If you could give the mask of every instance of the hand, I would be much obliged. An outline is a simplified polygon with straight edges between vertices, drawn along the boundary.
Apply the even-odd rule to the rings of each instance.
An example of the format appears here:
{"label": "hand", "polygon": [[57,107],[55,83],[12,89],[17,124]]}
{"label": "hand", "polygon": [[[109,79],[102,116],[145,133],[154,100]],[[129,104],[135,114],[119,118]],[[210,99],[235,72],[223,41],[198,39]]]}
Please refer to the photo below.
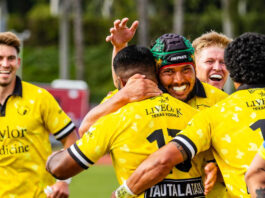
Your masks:
{"label": "hand", "polygon": [[69,189],[68,184],[62,181],[57,182],[53,185],[51,186],[52,190],[52,193],[47,196],[49,198],[68,198],[69,196]]}
{"label": "hand", "polygon": [[129,79],[126,84],[118,93],[122,95],[126,98],[126,102],[128,103],[130,102],[134,102],[146,99],[152,97],[157,96],[162,94],[162,92],[158,87],[156,83],[151,80],[147,79],[146,79],[144,75],[136,74],[129,78]]}
{"label": "hand", "polygon": [[130,28],[127,27],[128,18],[123,18],[124,19],[120,20],[119,19],[114,21],[114,27],[110,28],[110,35],[106,37],[106,42],[111,42],[113,46],[117,48],[117,49],[121,49],[125,47],[129,41],[133,38],[139,23],[138,21],[134,21]]}
{"label": "hand", "polygon": [[204,184],[205,190],[204,194],[207,195],[212,189],[216,181],[217,177],[218,168],[216,164],[217,163],[211,162],[207,164],[206,165],[204,169],[205,175],[205,180]]}
{"label": "hand", "polygon": [[114,192],[112,192],[111,198],[116,198],[115,194],[115,190]]}

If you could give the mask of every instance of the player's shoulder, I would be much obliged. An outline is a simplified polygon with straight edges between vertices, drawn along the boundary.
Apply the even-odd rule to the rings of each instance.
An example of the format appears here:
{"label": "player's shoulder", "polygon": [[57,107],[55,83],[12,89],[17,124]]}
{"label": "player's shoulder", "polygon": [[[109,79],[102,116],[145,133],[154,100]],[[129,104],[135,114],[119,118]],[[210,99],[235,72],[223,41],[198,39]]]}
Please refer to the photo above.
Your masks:
{"label": "player's shoulder", "polygon": [[109,91],[107,95],[104,97],[100,103],[103,103],[113,97],[113,96],[120,90],[116,89],[112,91]]}
{"label": "player's shoulder", "polygon": [[23,95],[34,97],[34,96],[38,97],[43,96],[51,96],[51,95],[47,90],[43,88],[28,82],[22,81],[22,85]]}
{"label": "player's shoulder", "polygon": [[215,98],[219,99],[223,99],[227,97],[228,95],[227,93],[222,90],[219,89],[207,83],[202,82],[202,84],[203,86],[207,97]]}

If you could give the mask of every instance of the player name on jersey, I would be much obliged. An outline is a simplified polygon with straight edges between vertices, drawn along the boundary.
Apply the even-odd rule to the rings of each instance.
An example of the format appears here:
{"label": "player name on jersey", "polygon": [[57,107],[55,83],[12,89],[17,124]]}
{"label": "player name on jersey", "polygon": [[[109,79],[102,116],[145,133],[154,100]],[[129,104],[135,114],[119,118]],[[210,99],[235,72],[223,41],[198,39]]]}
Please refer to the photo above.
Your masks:
{"label": "player name on jersey", "polygon": [[155,197],[160,198],[173,198],[180,197],[184,198],[205,197],[204,194],[204,189],[201,178],[193,178],[193,179],[173,180],[167,179],[155,185],[149,189],[145,192],[145,198],[151,198]]}

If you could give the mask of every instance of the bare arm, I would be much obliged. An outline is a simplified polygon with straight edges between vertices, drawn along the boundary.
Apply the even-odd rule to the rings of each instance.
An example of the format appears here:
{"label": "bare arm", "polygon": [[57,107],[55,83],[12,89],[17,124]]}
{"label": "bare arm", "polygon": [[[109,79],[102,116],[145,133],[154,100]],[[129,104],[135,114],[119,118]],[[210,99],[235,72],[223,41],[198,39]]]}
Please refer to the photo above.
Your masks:
{"label": "bare arm", "polygon": [[178,144],[174,142],[170,142],[154,153],[149,156],[135,171],[129,178],[127,181],[127,185],[131,191],[135,194],[139,194],[154,185],[161,181],[169,174],[171,170],[175,165],[180,163],[186,160],[187,159],[187,155],[183,148]]}
{"label": "bare arm", "polygon": [[[107,42],[111,42],[113,46],[112,61],[113,63],[113,60],[117,53],[122,49],[127,46],[128,42],[131,41],[134,36],[139,23],[138,21],[134,21],[130,28],[127,27],[128,18],[123,18],[122,20],[118,20],[120,19],[114,21],[114,25],[111,29],[110,27],[110,35],[107,36],[106,39]],[[113,68],[113,64],[112,67],[112,72],[113,80],[115,87],[117,87],[116,82],[116,75]]]}
{"label": "bare arm", "polygon": [[247,186],[252,198],[260,198],[264,196],[265,192],[265,160],[258,154],[256,154],[245,176],[245,179]]}
{"label": "bare arm", "polygon": [[49,157],[47,161],[46,166],[47,171],[51,173],[55,178],[60,179],[67,179],[79,173],[84,170],[70,155],[66,149],[55,152],[50,156]]}
{"label": "bare arm", "polygon": [[110,113],[114,112],[123,106],[131,102],[139,101],[148,98],[160,95],[163,92],[158,88],[157,84],[150,80],[145,78],[145,76],[139,74],[135,74],[135,75],[131,77],[123,88],[119,91],[111,98],[105,102],[92,109],[85,117],[82,122],[79,129],[79,134],[81,138],[83,135],[90,127],[95,121],[101,117]]}
{"label": "bare arm", "polygon": [[68,148],[69,147],[78,140],[77,130],[76,132],[75,128],[71,133],[61,140],[61,141],[64,146],[64,148]]}
{"label": "bare arm", "polygon": [[[69,195],[69,184],[65,181],[61,181],[57,180],[57,182],[51,186],[52,190],[52,193],[47,194],[48,198],[67,198]],[[75,143],[78,138],[76,130],[73,130],[70,134],[61,140],[62,144],[63,144],[65,149],[69,147],[74,143]]]}

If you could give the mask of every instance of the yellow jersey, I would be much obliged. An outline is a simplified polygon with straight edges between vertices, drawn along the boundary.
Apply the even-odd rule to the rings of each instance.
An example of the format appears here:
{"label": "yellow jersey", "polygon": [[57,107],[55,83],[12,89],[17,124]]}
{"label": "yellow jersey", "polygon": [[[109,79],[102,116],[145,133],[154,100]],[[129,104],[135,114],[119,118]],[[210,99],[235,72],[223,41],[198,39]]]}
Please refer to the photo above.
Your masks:
{"label": "yellow jersey", "polygon": [[46,90],[22,81],[17,77],[14,91],[12,95],[7,98],[3,105],[0,105],[0,163],[0,198],[31,198],[36,197],[41,198],[47,197],[43,191],[47,185],[51,185],[55,182],[53,177],[45,170],[45,164],[48,157],[52,152],[49,140],[49,133],[52,133],[59,140],[69,134],[75,127],[68,116],[62,111],[57,102]]}
{"label": "yellow jersey", "polygon": [[[228,96],[228,94],[217,88],[206,83],[200,82],[197,78],[196,81],[195,86],[190,98],[187,102],[189,105],[198,110],[202,110],[206,108],[208,108],[212,106],[218,102],[222,100]],[[101,102],[102,103],[109,99],[118,92],[118,88],[114,90],[109,92],[107,95]]]}
{"label": "yellow jersey", "polygon": [[234,93],[222,101],[212,107],[198,113],[194,117],[186,129],[185,129],[174,138],[175,141],[182,145],[191,158],[197,153],[199,153],[208,149],[212,146],[214,155],[222,174],[230,197],[250,197],[247,191],[246,184],[244,180],[244,176],[253,158],[257,152],[259,145],[264,141],[265,127],[265,88],[261,88],[243,85]]}
{"label": "yellow jersey", "polygon": [[[166,94],[138,102],[130,103],[121,108],[117,111],[101,118],[94,124],[84,136],[68,149],[69,153],[78,164],[85,169],[91,166],[103,155],[110,152],[118,181],[121,185],[129,177],[140,164],[145,159],[151,154],[170,141],[181,130],[186,126],[188,122],[197,111],[197,110],[167,94]],[[195,158],[191,161],[188,161],[175,167],[169,175],[163,181],[149,189],[139,196],[147,198],[152,197],[203,197],[204,188],[201,176],[202,175],[201,168],[203,158]]]}
{"label": "yellow jersey", "polygon": [[[206,83],[200,82],[197,78],[196,81],[194,89],[187,103],[188,104],[192,107],[200,111],[201,110],[208,108],[212,106],[218,102],[222,100],[228,96],[228,94],[215,87],[210,85]],[[226,189],[223,183],[217,181],[214,187],[211,191],[206,197],[209,198],[216,198],[214,197],[225,198],[226,196]],[[209,150],[204,152],[204,153],[197,156],[196,158],[202,158],[199,164],[198,165],[198,169],[201,168],[200,173],[204,172],[204,168],[207,163],[208,162],[215,161],[210,148]],[[118,92],[118,88],[113,91],[109,92],[107,96],[103,99],[101,103],[102,103],[109,99]],[[204,178],[204,174],[203,175],[203,180]]]}
{"label": "yellow jersey", "polygon": [[260,147],[258,151],[259,155],[265,160],[265,140]]}

